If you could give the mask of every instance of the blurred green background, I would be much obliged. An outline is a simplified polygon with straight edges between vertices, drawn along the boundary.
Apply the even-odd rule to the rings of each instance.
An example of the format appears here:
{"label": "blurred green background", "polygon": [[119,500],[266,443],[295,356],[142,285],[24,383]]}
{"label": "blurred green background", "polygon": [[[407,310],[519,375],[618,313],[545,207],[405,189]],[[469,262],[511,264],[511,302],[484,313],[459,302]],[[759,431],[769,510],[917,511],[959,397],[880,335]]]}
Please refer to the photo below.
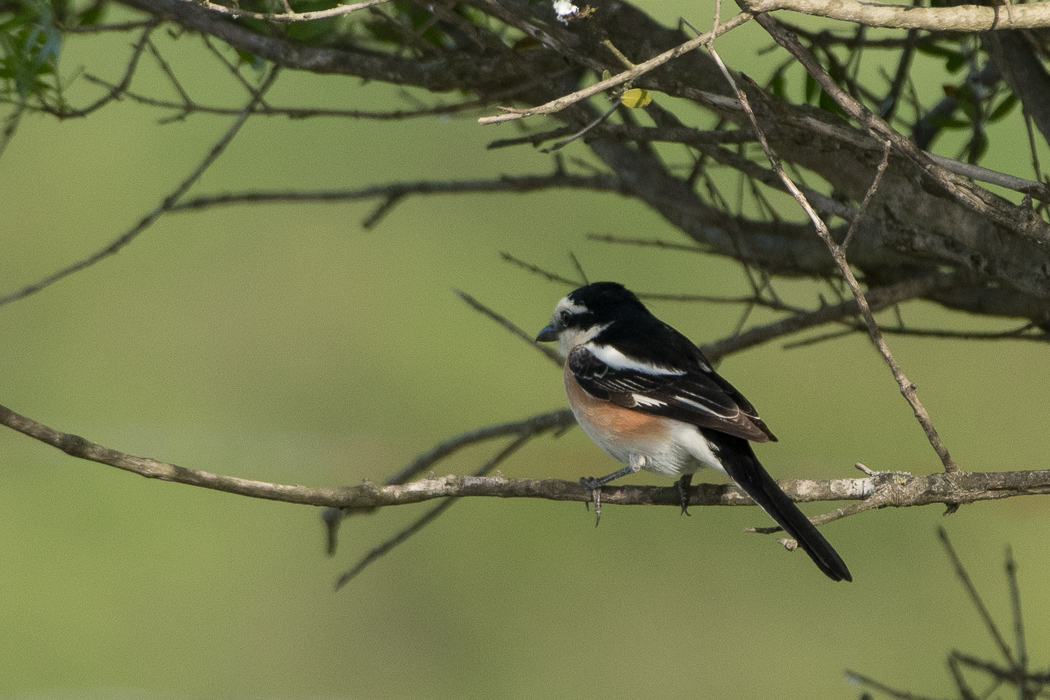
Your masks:
{"label": "blurred green background", "polygon": [[[937,543],[936,526],[947,527],[998,620],[1009,628],[1002,553],[1011,545],[1018,561],[1031,656],[1047,658],[1047,500],[1028,498],[969,506],[945,520],[941,508],[875,511],[830,525],[825,532],[852,568],[855,584],[832,585],[806,559],[742,529],[767,522],[755,509],[693,509],[690,519],[669,508],[606,508],[599,529],[580,504],[470,499],[335,593],[332,581],[359,556],[421,514],[426,506],[393,509],[346,523],[337,557],[325,557],[319,511],[149,480],[70,457],[4,428],[0,433],[3,474],[0,502],[0,695],[29,698],[264,698],[712,697],[853,698],[862,692],[843,675],[847,667],[917,693],[951,695],[944,657],[953,647],[994,658],[994,650]],[[375,204],[237,207],[166,216],[118,255],[0,311],[0,403],[50,425],[130,453],[240,477],[326,487],[382,479],[437,442],[476,426],[519,419],[565,405],[559,373],[541,356],[465,306],[451,290],[462,288],[532,332],[545,325],[554,303],[568,290],[501,262],[500,250],[572,276],[568,253],[575,252],[591,279],[616,279],[639,291],[734,295],[748,291],[739,265],[689,254],[618,247],[586,240],[588,232],[682,240],[664,221],[637,203],[611,195],[550,193],[409,198],[372,231],[359,226]],[[82,120],[27,117],[0,163],[0,294],[16,289],[102,247],[150,210],[198,163],[231,119],[199,116],[159,125],[162,113],[123,102]],[[790,351],[773,344],[727,359],[720,370],[757,405],[782,442],[759,447],[759,455],[776,477],[853,477],[853,463],[925,474],[940,467],[887,370],[863,337],[852,337]],[[402,122],[253,119],[193,192],[352,187],[400,180],[468,178],[549,171],[553,161],[532,149],[485,151],[487,141],[516,134],[515,126],[481,127],[470,116]],[[1016,343],[963,343],[894,337],[889,340],[957,461],[967,470],[1046,469],[1049,450],[1046,403],[1050,365],[1045,347]],[[539,438],[502,466],[508,476],[572,479],[613,470],[612,462],[575,429],[557,440]],[[396,89],[349,79],[284,73],[271,93],[271,103],[384,109],[410,104]],[[158,38],[162,51],[196,99],[237,106],[244,93],[192,36]],[[134,35],[68,39],[60,65],[118,79]],[[701,343],[732,333],[739,309],[656,303],[653,311]],[[750,26],[724,45],[730,64],[760,77],[753,50],[769,42]],[[999,325],[913,304],[906,316],[913,323],[989,328]],[[149,94],[174,94],[146,57],[133,87]],[[438,474],[472,471],[492,450],[485,447],[438,466]],[[777,284],[786,297],[813,304],[816,288],[798,282]],[[986,164],[1016,173],[1023,152],[993,152]],[[653,2],[646,7],[671,23],[686,6]],[[99,92],[80,80],[67,93],[82,104]],[[636,483],[664,483],[643,473]],[[566,157],[587,157],[578,145]]]}

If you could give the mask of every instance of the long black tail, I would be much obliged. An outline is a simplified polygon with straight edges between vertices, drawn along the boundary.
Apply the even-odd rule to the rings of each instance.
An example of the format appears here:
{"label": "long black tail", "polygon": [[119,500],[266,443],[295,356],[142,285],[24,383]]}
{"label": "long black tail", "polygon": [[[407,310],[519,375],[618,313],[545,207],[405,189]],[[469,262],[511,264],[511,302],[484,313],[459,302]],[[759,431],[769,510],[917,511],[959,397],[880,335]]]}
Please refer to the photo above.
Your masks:
{"label": "long black tail", "polygon": [[852,577],[846,565],[836,551],[817,529],[781,489],[760,463],[747,440],[726,434],[702,429],[706,436],[720,448],[717,453],[728,475],[804,549],[818,567],[831,579],[837,581],[852,581]]}

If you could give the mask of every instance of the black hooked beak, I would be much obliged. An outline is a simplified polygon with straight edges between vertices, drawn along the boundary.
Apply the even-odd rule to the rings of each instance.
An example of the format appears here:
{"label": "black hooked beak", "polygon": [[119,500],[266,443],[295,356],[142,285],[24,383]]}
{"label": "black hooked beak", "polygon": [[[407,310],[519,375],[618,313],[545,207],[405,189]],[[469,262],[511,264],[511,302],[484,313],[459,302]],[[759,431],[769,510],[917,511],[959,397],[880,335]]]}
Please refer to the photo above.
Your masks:
{"label": "black hooked beak", "polygon": [[536,342],[552,342],[557,340],[560,329],[555,322],[552,322],[542,329],[536,337]]}

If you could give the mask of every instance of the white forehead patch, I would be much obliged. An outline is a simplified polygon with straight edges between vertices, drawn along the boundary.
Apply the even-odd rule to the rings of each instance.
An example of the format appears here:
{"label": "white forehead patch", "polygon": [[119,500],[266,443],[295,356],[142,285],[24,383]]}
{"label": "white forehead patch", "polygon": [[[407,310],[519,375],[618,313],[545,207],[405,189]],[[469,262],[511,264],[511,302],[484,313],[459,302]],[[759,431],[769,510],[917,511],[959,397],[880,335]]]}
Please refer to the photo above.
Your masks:
{"label": "white forehead patch", "polygon": [[682,375],[687,372],[656,365],[629,357],[614,347],[607,345],[589,344],[588,349],[600,360],[614,369],[623,370],[631,370],[652,375]]}
{"label": "white forehead patch", "polygon": [[587,307],[575,303],[567,296],[559,301],[555,309],[555,314],[557,315],[563,312],[567,312],[571,314],[577,314],[584,313],[588,311]]}

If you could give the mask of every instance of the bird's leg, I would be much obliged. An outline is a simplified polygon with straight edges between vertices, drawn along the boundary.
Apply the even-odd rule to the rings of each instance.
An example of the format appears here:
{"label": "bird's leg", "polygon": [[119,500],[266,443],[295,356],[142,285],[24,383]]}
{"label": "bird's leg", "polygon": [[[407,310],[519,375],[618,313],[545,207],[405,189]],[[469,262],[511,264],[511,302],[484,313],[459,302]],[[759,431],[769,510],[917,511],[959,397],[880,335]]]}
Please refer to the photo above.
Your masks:
{"label": "bird's leg", "polygon": [[678,481],[674,484],[678,491],[681,507],[681,513],[688,516],[689,492],[693,475],[691,474],[683,474]]}
{"label": "bird's leg", "polygon": [[629,464],[625,467],[617,471],[602,477],[582,477],[579,482],[592,490],[592,499],[595,505],[596,527],[600,521],[601,509],[601,486],[611,481],[627,475],[633,474],[644,468],[646,461],[646,457],[638,455],[631,455]]}

